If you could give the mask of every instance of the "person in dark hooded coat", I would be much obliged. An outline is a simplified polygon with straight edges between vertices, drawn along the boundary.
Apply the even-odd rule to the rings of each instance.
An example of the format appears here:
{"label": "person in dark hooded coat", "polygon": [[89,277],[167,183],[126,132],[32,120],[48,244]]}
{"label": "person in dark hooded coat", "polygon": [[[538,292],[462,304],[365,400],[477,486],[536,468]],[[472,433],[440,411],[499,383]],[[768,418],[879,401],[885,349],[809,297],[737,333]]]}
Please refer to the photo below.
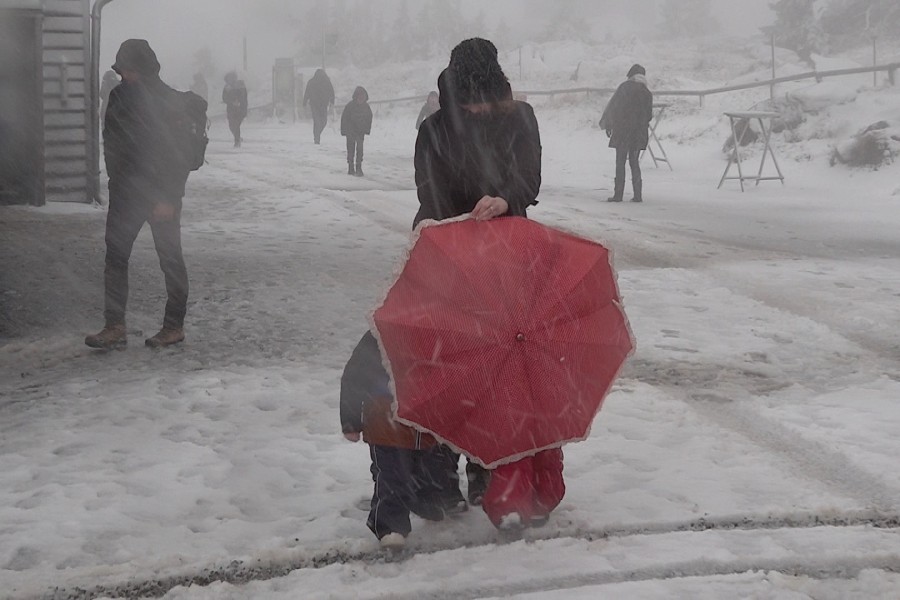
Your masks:
{"label": "person in dark hooded coat", "polygon": [[614,195],[607,200],[611,202],[622,202],[624,193],[625,181],[625,162],[630,164],[634,194],[633,202],[642,202],[642,178],[640,164],[640,153],[647,148],[649,140],[649,125],[652,118],[653,97],[647,85],[646,72],[643,66],[636,64],[630,68],[627,75],[628,79],[619,86],[607,105],[600,120],[600,127],[606,130],[609,140],[609,148],[616,148],[616,167]]}
{"label": "person in dark hooded coat", "polygon": [[[370,134],[373,117],[372,111],[368,103],[368,93],[362,86],[358,86],[354,91],[352,99],[344,108],[341,119],[341,134],[346,137],[347,147],[348,174],[360,176],[364,175],[362,169],[364,136]],[[355,168],[354,165],[354,154],[355,156]]]}
{"label": "person in dark hooded coat", "polygon": [[[449,65],[438,77],[440,109],[422,122],[416,142],[415,157],[415,178],[420,206],[414,220],[414,226],[425,219],[443,220],[469,213],[479,221],[510,215],[527,217],[527,209],[536,203],[541,183],[541,145],[538,124],[532,107],[525,102],[514,100],[509,83],[499,64],[497,48],[488,40],[473,38],[462,42],[453,49]],[[562,498],[562,451],[554,449],[499,468],[492,474],[471,460],[466,467],[469,503],[481,505],[497,527],[513,522],[512,512],[527,525],[541,523]],[[509,481],[526,479],[530,486],[533,474],[546,483],[535,495],[510,493]],[[446,449],[448,468],[455,473],[459,456]],[[525,475],[525,463],[531,471]]]}
{"label": "person in dark hooded coat", "polygon": [[237,74],[233,72],[229,72],[225,77],[225,84],[222,94],[222,100],[226,105],[226,112],[228,123],[234,139],[234,147],[240,147],[242,142],[241,126],[248,113],[248,94],[247,89],[243,81],[238,79]]}
{"label": "person in dark hooded coat", "polygon": [[506,215],[526,216],[527,207],[536,204],[541,182],[541,144],[537,120],[530,104],[513,100],[510,85],[497,60],[497,50],[491,42],[477,38],[460,43],[452,52],[450,64],[438,77],[440,109],[422,122],[417,138],[415,152],[415,178],[420,206],[413,225],[424,219],[440,220],[470,213],[481,220]]}
{"label": "person in dark hooded coat", "polygon": [[159,78],[160,64],[146,40],[131,39],[123,42],[117,54],[113,68],[123,79],[111,92],[103,129],[104,152],[109,182],[109,205],[106,223],[105,292],[105,326],[101,332],[85,337],[86,346],[104,349],[123,347],[127,342],[125,319],[128,290],[128,265],[134,242],[144,224],[149,222],[160,265],[164,273],[167,296],[163,326],[160,332],[145,341],[148,346],[161,348],[184,340],[183,328],[188,294],[188,278],[182,251],[180,222],[182,205],[189,168],[179,161],[180,148],[170,126],[181,105],[181,94],[168,86]]}
{"label": "person in dark hooded coat", "polygon": [[366,332],[355,348],[342,374],[340,392],[340,417],[343,434],[348,441],[357,442],[361,437],[370,447],[371,466],[370,471],[375,484],[367,525],[385,547],[401,547],[411,530],[410,512],[433,522],[466,510],[466,503],[458,489],[458,483],[447,470],[445,455],[433,437],[419,432],[394,420],[392,409],[393,399],[389,386],[389,376],[383,365],[378,343],[371,332]]}
{"label": "person in dark hooded coat", "polygon": [[335,103],[335,93],[332,83],[324,69],[318,69],[308,83],[304,94],[303,105],[309,105],[312,113],[313,122],[314,144],[320,144],[321,134],[327,123],[328,108]]}

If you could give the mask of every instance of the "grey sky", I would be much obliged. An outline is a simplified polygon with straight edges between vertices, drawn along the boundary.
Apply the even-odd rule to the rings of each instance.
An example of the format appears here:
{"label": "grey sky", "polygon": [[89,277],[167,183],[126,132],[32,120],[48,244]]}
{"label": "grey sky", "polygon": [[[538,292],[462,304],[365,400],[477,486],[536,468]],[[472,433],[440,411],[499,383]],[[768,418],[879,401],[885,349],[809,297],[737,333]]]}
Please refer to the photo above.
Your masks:
{"label": "grey sky", "polygon": [[[209,45],[221,70],[242,67],[242,38],[247,35],[249,67],[252,74],[261,78],[268,72],[275,57],[293,55],[297,33],[295,24],[313,2],[308,0],[115,0],[104,9],[103,34],[103,68],[112,63],[116,49],[122,40],[132,37],[147,38],[158,52],[163,68],[163,75],[175,85],[187,85],[193,68],[192,57],[199,48]],[[662,0],[559,0],[553,3],[542,0],[461,0],[463,9],[470,16],[479,11],[484,11],[489,25],[494,26],[501,17],[514,30],[531,33],[537,32],[560,6],[567,6],[583,15],[598,33],[656,29],[659,23],[653,17],[653,5]],[[767,0],[713,0],[714,10],[725,31],[734,34],[755,32],[772,19]],[[398,0],[372,0],[373,4],[393,17]],[[421,3],[416,0],[406,0],[409,6],[416,10]]]}

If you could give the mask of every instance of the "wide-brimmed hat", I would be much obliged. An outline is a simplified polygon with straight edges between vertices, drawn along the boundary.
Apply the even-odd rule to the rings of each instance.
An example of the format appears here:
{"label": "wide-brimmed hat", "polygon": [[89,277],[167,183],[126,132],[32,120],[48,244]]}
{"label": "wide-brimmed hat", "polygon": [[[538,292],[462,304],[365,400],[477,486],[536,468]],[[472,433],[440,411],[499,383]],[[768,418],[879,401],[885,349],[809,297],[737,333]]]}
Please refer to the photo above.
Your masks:
{"label": "wide-brimmed hat", "polygon": [[116,59],[112,69],[117,73],[121,75],[123,71],[128,70],[137,72],[144,75],[158,75],[160,69],[160,65],[154,52],[147,41],[142,39],[129,39],[122,43],[116,55]]}

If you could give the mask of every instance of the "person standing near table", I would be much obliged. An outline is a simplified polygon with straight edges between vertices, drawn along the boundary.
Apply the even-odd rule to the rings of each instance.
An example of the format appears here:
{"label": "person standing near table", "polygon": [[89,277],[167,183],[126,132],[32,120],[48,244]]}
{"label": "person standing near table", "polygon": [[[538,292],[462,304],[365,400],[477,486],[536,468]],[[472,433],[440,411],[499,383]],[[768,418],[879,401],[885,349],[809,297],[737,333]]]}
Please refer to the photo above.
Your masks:
{"label": "person standing near table", "polygon": [[622,202],[625,185],[625,162],[630,165],[634,195],[631,202],[642,202],[642,177],[640,165],[640,153],[647,148],[649,141],[649,126],[652,119],[653,96],[648,87],[645,68],[639,64],[634,64],[627,73],[627,80],[620,84],[604,110],[599,124],[606,132],[609,138],[609,147],[616,149],[616,166],[613,196],[608,198],[607,202]]}

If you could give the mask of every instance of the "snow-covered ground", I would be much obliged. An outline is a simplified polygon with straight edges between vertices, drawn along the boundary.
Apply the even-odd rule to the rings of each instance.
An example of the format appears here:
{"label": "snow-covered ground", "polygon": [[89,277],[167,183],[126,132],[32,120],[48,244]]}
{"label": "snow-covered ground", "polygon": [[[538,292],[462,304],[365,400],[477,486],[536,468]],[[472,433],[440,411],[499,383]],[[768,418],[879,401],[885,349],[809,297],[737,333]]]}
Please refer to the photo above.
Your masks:
{"label": "snow-covered ground", "polygon": [[[157,353],[142,346],[160,323],[165,292],[148,230],[141,234],[132,259],[129,350],[104,354],[83,347],[83,335],[102,325],[103,210],[88,207],[2,208],[5,317],[15,335],[0,342],[0,598],[162,596],[168,600],[336,598],[636,598],[886,599],[900,596],[900,335],[900,199],[897,164],[875,171],[828,167],[825,143],[776,144],[787,182],[765,182],[741,194],[735,181],[715,190],[725,164],[720,151],[727,129],[718,105],[676,112],[659,129],[675,171],[645,165],[645,204],[607,204],[614,160],[591,104],[561,98],[536,102],[544,143],[544,185],[532,218],[606,242],[614,251],[625,305],[638,348],[596,420],[590,440],[566,447],[567,496],[548,524],[518,540],[501,538],[478,508],[442,524],[415,520],[407,554],[383,556],[359,506],[371,493],[367,448],[342,439],[337,411],[340,373],[407,242],[416,204],[411,162],[417,106],[382,108],[366,145],[365,178],[346,176],[343,141],[329,126],[319,147],[312,144],[310,124],[249,123],[241,150],[231,149],[225,124],[215,124],[208,165],[192,176],[184,207],[184,247],[192,284],[185,344]],[[897,107],[897,92],[867,92],[866,106]]]}

